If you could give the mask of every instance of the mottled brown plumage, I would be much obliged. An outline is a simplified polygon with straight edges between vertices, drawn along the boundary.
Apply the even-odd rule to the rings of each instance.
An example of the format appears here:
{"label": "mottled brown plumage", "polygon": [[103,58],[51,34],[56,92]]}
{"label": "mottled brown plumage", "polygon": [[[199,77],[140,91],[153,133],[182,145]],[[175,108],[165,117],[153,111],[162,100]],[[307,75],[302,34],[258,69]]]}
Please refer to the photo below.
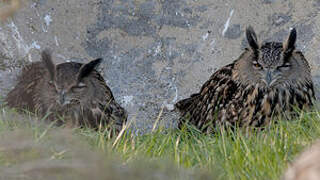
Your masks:
{"label": "mottled brown plumage", "polygon": [[122,125],[127,119],[127,112],[116,102],[110,89],[106,84],[104,78],[94,69],[103,59],[97,59],[85,64],[73,62],[69,62],[56,65],[52,62],[50,51],[46,50],[42,52],[42,61],[33,63],[24,67],[21,75],[18,80],[18,83],[15,87],[7,96],[6,101],[9,106],[19,109],[24,109],[38,114],[44,116],[50,114],[48,119],[52,120],[56,120],[58,124],[65,123],[72,126],[88,126],[94,128],[101,126],[110,125],[117,130],[121,129]]}
{"label": "mottled brown plumage", "polygon": [[315,99],[313,84],[308,63],[300,51],[295,50],[296,30],[292,29],[287,40],[283,43],[275,42],[267,42],[260,45],[257,41],[256,34],[252,28],[248,27],[246,31],[246,35],[250,48],[245,50],[234,62],[223,67],[214,73],[206,83],[202,87],[199,93],[194,94],[187,98],[176,103],[176,107],[180,112],[182,116],[179,122],[179,127],[187,121],[203,131],[207,131],[216,125],[225,125],[245,127],[260,127],[268,124],[273,116],[283,114],[287,117],[293,114],[295,106],[300,109],[312,106]]}

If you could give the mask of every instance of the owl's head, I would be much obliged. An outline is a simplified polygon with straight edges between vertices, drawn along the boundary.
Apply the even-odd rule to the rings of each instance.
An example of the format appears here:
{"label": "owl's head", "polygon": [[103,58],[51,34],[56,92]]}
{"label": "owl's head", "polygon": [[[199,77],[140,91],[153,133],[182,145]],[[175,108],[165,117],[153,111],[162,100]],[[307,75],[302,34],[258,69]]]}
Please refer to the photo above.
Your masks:
{"label": "owl's head", "polygon": [[69,62],[56,65],[53,62],[51,58],[51,54],[49,50],[42,51],[42,60],[46,67],[50,75],[49,81],[47,82],[49,87],[52,92],[51,95],[54,94],[53,97],[58,105],[63,106],[72,103],[80,102],[86,100],[86,98],[90,98],[94,97],[94,93],[99,93],[97,87],[95,87],[95,79],[91,77],[95,72],[95,67],[101,63],[102,59],[97,59],[85,64],[78,63],[74,62]]}
{"label": "owl's head", "polygon": [[72,114],[77,120],[79,116],[83,119],[99,119],[103,118],[108,121],[112,121],[117,125],[122,126],[123,122],[126,121],[127,116],[126,112],[115,100],[109,87],[105,83],[103,77],[94,69],[100,64],[102,60],[101,58],[93,60],[85,64],[73,62],[68,62],[56,65],[52,61],[50,50],[44,50],[42,53],[42,61],[48,72],[45,78],[43,88],[41,91],[41,100],[56,111],[65,114]]}
{"label": "owl's head", "polygon": [[246,37],[250,48],[245,50],[239,59],[236,64],[236,68],[238,71],[238,78],[245,84],[258,84],[265,87],[275,87],[280,86],[285,84],[289,84],[296,83],[300,81],[305,81],[306,79],[310,79],[310,69],[308,63],[301,52],[295,50],[295,44],[297,37],[296,29],[292,28],[287,38],[284,42],[267,42],[260,44],[258,41],[256,34],[250,25],[246,30]]}

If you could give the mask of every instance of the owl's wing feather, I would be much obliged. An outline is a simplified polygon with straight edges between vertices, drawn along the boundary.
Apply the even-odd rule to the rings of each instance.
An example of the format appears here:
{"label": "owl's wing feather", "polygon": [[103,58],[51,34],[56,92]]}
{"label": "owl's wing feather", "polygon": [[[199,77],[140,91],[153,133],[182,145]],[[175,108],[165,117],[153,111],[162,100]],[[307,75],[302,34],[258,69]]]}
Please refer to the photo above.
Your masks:
{"label": "owl's wing feather", "polygon": [[17,84],[14,89],[9,92],[5,100],[10,107],[15,107],[19,109],[23,109],[31,111],[34,111],[35,105],[35,100],[34,102],[35,94],[35,86],[37,85],[38,81],[42,79],[45,71],[42,63],[38,62],[39,63],[33,63],[24,67],[21,74],[19,78],[18,77],[19,81]]}
{"label": "owl's wing feather", "polygon": [[184,112],[188,109],[190,108],[194,101],[198,101],[197,100],[200,96],[200,94],[198,93],[194,94],[193,94],[188,98],[178,101],[175,105],[175,106],[179,111]]}
{"label": "owl's wing feather", "polygon": [[[103,78],[97,71],[93,71],[92,76],[93,74],[94,78],[97,82],[98,85],[99,83],[99,88],[104,90],[104,92],[102,96],[97,97],[98,101],[99,101],[98,105],[100,116],[103,117],[111,116],[122,117],[119,121],[111,122],[114,123],[116,125],[120,125],[115,127],[118,128],[122,129],[122,124],[127,121],[127,114],[126,110],[119,105],[116,101],[111,90],[106,84]],[[121,128],[120,126],[121,124]]]}
{"label": "owl's wing feather", "polygon": [[235,82],[231,78],[232,74],[232,70],[234,66],[234,62],[220,69],[213,74],[210,78],[201,88],[200,92],[192,95],[188,98],[178,101],[175,105],[177,109],[182,115],[179,127],[181,123],[187,121],[194,125],[198,127],[203,127],[204,124],[211,123],[214,118],[215,111],[219,110],[219,106],[225,107],[233,98],[237,90],[237,86]]}

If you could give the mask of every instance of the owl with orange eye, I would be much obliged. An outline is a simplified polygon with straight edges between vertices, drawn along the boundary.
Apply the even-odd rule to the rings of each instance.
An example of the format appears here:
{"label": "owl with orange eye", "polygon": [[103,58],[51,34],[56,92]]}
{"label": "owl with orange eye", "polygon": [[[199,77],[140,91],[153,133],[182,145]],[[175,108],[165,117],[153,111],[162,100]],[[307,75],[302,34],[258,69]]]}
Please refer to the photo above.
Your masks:
{"label": "owl with orange eye", "polygon": [[178,101],[175,105],[176,109],[180,112],[179,127],[187,123],[191,124],[205,132],[210,130],[217,125],[236,127],[263,127],[271,122],[274,117],[283,115],[289,119],[296,114],[296,109],[307,109],[311,107],[315,100],[314,86],[312,80],[309,65],[302,52],[295,48],[297,33],[295,29],[291,29],[287,39],[283,42],[271,42],[259,43],[256,34],[250,25],[246,30],[246,38],[250,47],[245,49],[238,59],[215,72],[203,85],[198,93],[193,94],[188,98]]}

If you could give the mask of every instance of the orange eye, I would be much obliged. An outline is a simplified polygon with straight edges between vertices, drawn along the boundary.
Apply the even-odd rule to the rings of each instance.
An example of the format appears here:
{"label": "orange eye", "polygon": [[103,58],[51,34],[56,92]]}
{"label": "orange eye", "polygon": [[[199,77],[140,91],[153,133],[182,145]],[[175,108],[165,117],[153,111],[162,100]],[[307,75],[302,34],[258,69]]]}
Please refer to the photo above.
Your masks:
{"label": "orange eye", "polygon": [[253,63],[254,67],[257,68],[261,68],[261,65],[257,63]]}

